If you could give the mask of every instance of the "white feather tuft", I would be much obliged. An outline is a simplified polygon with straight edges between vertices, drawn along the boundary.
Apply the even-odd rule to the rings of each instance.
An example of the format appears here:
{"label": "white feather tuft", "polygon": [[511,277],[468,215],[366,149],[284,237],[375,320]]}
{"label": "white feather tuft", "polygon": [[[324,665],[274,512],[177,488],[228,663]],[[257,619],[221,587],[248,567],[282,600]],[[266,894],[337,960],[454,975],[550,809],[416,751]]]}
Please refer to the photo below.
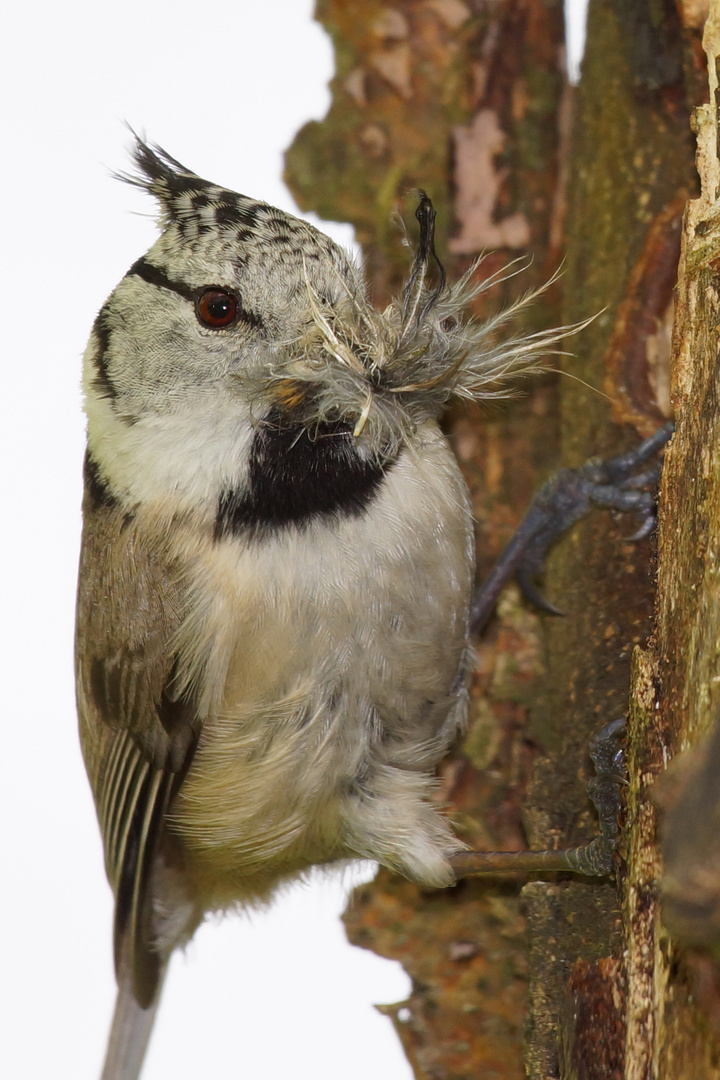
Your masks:
{"label": "white feather tuft", "polygon": [[257,415],[265,413],[268,404],[276,404],[310,429],[345,421],[374,455],[391,458],[424,421],[438,417],[452,397],[476,401],[509,395],[513,379],[542,371],[547,355],[558,354],[557,343],[584,328],[592,320],[503,340],[500,332],[556,280],[555,276],[484,322],[465,316],[469,305],[479,295],[523,270],[520,259],[482,280],[476,276],[484,257],[479,258],[455,285],[445,286],[444,276],[434,292],[426,286],[429,254],[435,258],[431,232],[423,253],[423,240],[404,293],[380,313],[369,304],[360,280],[343,281],[345,298],[331,309],[318,296],[305,272],[309,315],[305,332],[298,339],[260,347],[256,359],[240,376],[251,401],[264,406]]}

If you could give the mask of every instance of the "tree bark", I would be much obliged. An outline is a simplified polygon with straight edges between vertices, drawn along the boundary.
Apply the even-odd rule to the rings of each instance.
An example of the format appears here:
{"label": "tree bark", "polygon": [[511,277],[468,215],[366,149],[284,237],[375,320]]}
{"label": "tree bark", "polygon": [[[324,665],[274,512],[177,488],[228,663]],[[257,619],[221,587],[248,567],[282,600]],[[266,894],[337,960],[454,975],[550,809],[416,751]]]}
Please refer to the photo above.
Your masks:
{"label": "tree bark", "polygon": [[[647,649],[637,651],[633,683],[630,786],[628,809],[630,842],[624,896],[628,999],[627,1080],[720,1078],[720,1001],[718,969],[705,949],[717,945],[720,934],[717,912],[720,897],[717,751],[720,686],[717,643],[720,639],[720,476],[718,339],[720,242],[720,163],[718,159],[718,65],[720,61],[720,3],[713,0],[704,40],[709,69],[710,103],[695,110],[701,195],[688,203],[684,217],[673,336],[672,398],[677,430],[666,456],[660,503],[661,512],[655,631]],[[673,755],[686,751],[661,781],[655,799],[667,808],[664,831],[666,927],[661,921],[657,894],[663,865],[656,844],[656,809],[652,798],[654,783]],[[702,738],[715,727],[709,742]]]}
{"label": "tree bark", "polygon": [[[333,36],[338,61],[331,109],[325,121],[305,125],[287,154],[287,179],[301,206],[355,224],[373,297],[380,306],[407,275],[408,255],[390,221],[396,205],[412,220],[412,187],[427,189],[438,210],[439,251],[452,280],[486,247],[489,271],[517,256],[533,256],[531,267],[483,301],[479,316],[548,277],[565,257],[563,277],[526,316],[528,330],[602,314],[573,343],[564,368],[583,383],[546,376],[524,396],[499,409],[454,409],[446,424],[468,482],[477,520],[479,577],[487,572],[527,506],[531,493],[559,462],[578,466],[589,454],[616,454],[652,431],[669,411],[669,336],[683,206],[695,187],[688,103],[698,98],[702,65],[697,14],[688,0],[681,19],[670,0],[591,0],[582,84],[574,95],[563,80],[563,10],[556,0],[355,0],[318,0],[317,16]],[[418,1078],[599,1078],[657,1075],[634,1067],[640,1036],[658,1052],[647,1022],[670,1024],[651,982],[660,970],[655,913],[656,862],[647,845],[655,811],[634,781],[628,808],[628,872],[622,895],[615,884],[553,879],[528,884],[476,882],[429,894],[382,871],[373,884],[357,890],[345,918],[351,941],[402,961],[414,980],[410,1001],[387,1007]],[[468,735],[442,768],[442,794],[464,839],[479,848],[553,847],[590,839],[596,822],[584,788],[590,772],[586,746],[593,733],[627,708],[633,648],[636,654],[630,765],[644,779],[657,768],[641,717],[655,719],[656,671],[681,668],[668,600],[658,599],[658,630],[651,646],[654,544],[628,542],[634,525],[597,513],[560,544],[550,560],[545,593],[567,613],[563,620],[538,616],[509,588],[480,643]],[[693,504],[665,482],[661,560],[676,559],[678,521],[709,547],[710,509],[692,525]],[[678,416],[699,390],[687,370],[673,385]],[[713,272],[708,262],[695,290],[705,296]],[[709,468],[707,427],[696,466]],[[681,697],[673,690],[664,723]],[[672,962],[663,944],[664,979]],[[693,582],[704,576],[696,556]]]}
{"label": "tree bark", "polygon": [[[576,466],[593,453],[608,455],[628,447],[657,426],[667,408],[669,337],[682,208],[693,187],[692,151],[683,64],[683,32],[673,6],[595,0],[589,7],[586,51],[575,105],[565,239],[566,269],[564,322],[606,309],[582,335],[567,371],[606,391],[610,402],[575,382],[563,382],[561,411],[564,461]],[[551,759],[539,763],[531,803],[534,846],[582,842],[594,827],[583,788],[588,779],[586,746],[594,731],[627,710],[632,649],[646,641],[652,628],[653,542],[629,543],[633,523],[599,512],[585,520],[557,546],[550,563],[547,592],[567,612],[565,618],[546,622],[547,682],[536,711],[546,717],[544,745]],[[575,881],[533,883],[525,889],[533,961],[527,1070],[532,1080],[557,1076],[589,1080],[624,1076],[627,1009],[635,1009],[634,992],[626,993],[622,912],[616,884]]]}

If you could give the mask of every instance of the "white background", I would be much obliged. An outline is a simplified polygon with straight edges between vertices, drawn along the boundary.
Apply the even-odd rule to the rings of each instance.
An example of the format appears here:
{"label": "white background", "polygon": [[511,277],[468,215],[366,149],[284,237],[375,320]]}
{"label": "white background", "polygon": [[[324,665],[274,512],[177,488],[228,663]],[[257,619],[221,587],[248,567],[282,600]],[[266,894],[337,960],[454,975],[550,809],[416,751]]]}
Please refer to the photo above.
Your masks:
{"label": "white background", "polygon": [[[240,0],[215,6],[172,0],[128,0],[113,10],[100,3],[40,1],[30,6],[11,5],[3,16],[5,47],[0,73],[0,98],[5,104],[2,183],[2,350],[0,392],[2,687],[0,780],[3,1034],[0,1040],[0,1075],[11,1080],[94,1080],[99,1071],[114,995],[111,958],[111,908],[94,811],[76,740],[72,676],[72,631],[84,436],[79,391],[80,359],[95,314],[114,285],[155,237],[150,200],[109,176],[128,166],[126,120],[204,177],[295,212],[281,179],[283,151],[303,122],[326,113],[333,58],[328,38],[311,19],[312,0]],[[402,1080],[411,1074],[389,1022],[370,1005],[404,999],[410,987],[400,967],[346,945],[338,916],[344,905],[345,885],[338,879],[292,890],[269,913],[204,925],[186,953],[174,959],[143,1080],[258,1077],[304,1080]],[[349,226],[322,226],[341,243],[353,242]],[[585,0],[569,0],[576,13]]]}

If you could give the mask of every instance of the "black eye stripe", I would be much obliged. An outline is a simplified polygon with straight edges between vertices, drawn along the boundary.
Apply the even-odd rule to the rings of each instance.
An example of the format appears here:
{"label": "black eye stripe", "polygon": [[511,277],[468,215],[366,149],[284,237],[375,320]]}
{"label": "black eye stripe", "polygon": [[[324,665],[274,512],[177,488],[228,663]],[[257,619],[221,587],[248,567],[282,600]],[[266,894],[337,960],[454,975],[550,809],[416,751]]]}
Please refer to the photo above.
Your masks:
{"label": "black eye stripe", "polygon": [[198,290],[192,289],[180,282],[173,281],[161,270],[142,257],[135,262],[126,276],[137,276],[149,283],[174,292],[186,299],[195,302]]}
{"label": "black eye stripe", "polygon": [[[195,305],[206,291],[213,288],[229,292],[224,286],[210,284],[197,288],[191,288],[183,283],[171,279],[160,269],[147,261],[145,257],[141,257],[132,266],[126,276],[137,276],[151,284],[174,292]],[[241,321],[250,326],[259,329],[263,327],[263,320],[259,315],[242,307],[238,297],[237,321]]]}

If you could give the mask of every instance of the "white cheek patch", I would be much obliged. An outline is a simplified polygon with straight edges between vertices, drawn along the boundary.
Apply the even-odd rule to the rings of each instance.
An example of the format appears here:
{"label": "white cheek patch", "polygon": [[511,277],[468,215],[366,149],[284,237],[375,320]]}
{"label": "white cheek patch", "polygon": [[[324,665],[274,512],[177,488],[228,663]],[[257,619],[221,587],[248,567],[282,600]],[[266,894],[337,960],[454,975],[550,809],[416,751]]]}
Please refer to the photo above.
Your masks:
{"label": "white cheek patch", "polygon": [[146,415],[129,424],[119,417],[110,401],[96,394],[90,394],[85,402],[88,421],[88,445],[92,456],[114,494],[132,503],[144,503],[172,496],[178,506],[215,512],[221,493],[229,487],[239,488],[247,474],[247,464],[253,432],[247,409],[239,402],[208,395],[170,413]]}

